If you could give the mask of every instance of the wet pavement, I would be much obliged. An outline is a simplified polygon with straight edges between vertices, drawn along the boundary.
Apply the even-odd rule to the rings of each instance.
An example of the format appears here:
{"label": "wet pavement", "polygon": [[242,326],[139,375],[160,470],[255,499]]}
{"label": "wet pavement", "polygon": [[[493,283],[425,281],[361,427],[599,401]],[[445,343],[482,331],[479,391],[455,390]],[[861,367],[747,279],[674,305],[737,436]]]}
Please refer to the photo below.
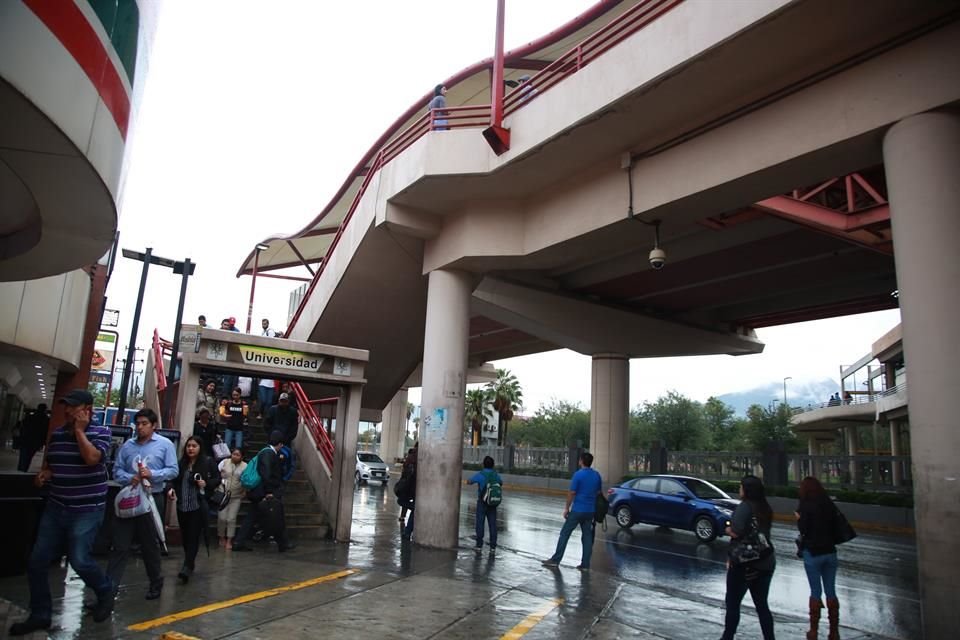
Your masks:
{"label": "wet pavement", "polygon": [[[146,578],[142,565],[131,560],[112,620],[98,625],[82,613],[82,583],[66,569],[54,570],[55,615],[51,638],[156,638],[172,632],[199,638],[429,638],[539,638],[719,638],[722,631],[725,540],[701,545],[691,533],[638,525],[619,531],[610,517],[607,532],[598,531],[590,573],[579,573],[580,542],[575,532],[560,569],[545,569],[539,562],[552,553],[561,523],[562,496],[507,491],[499,511],[499,549],[474,552],[473,525],[476,489],[464,488],[461,504],[461,549],[439,551],[399,541],[398,510],[390,487],[358,487],[351,544],[304,540],[292,551],[281,555],[271,543],[245,554],[212,549],[209,558],[201,550],[196,573],[187,586],[175,584],[181,551],[176,547],[162,563],[167,582],[160,600],[145,602]],[[842,638],[920,638],[914,540],[895,536],[865,534],[841,548],[840,586]],[[804,638],[807,585],[801,562],[792,556],[794,531],[778,524],[773,534],[779,560],[770,595],[779,638]],[[26,579],[0,578],[0,597],[21,608],[28,602]],[[748,596],[738,638],[752,640],[761,636]]]}

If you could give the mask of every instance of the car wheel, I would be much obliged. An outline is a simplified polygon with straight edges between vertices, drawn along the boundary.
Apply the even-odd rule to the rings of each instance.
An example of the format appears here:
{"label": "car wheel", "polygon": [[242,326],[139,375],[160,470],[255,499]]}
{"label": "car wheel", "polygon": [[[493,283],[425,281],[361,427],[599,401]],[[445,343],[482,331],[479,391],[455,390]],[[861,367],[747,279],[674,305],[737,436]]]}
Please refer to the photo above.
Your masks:
{"label": "car wheel", "polygon": [[628,505],[620,505],[615,512],[615,518],[618,525],[622,528],[630,528],[634,522],[631,509]]}
{"label": "car wheel", "polygon": [[703,542],[709,542],[715,539],[717,536],[716,526],[713,520],[707,516],[699,516],[694,523],[694,532],[697,538]]}

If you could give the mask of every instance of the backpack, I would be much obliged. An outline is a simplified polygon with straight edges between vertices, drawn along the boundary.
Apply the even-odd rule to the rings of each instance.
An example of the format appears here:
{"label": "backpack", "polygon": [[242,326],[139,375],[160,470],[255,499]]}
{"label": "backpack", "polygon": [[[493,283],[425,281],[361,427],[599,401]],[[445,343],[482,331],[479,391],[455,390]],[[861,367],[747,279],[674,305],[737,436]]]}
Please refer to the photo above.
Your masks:
{"label": "backpack", "polygon": [[501,483],[495,480],[493,475],[485,471],[484,470],[483,474],[487,480],[482,499],[487,506],[494,507],[498,506],[502,501],[502,487]]}
{"label": "backpack", "polygon": [[247,490],[251,490],[257,488],[262,482],[262,478],[258,470],[258,460],[260,453],[271,447],[266,447],[250,460],[240,477],[240,482],[243,488]]}
{"label": "backpack", "polygon": [[594,521],[598,524],[602,524],[603,529],[606,530],[606,517],[609,512],[609,502],[603,493],[598,493],[595,499],[595,506]]}

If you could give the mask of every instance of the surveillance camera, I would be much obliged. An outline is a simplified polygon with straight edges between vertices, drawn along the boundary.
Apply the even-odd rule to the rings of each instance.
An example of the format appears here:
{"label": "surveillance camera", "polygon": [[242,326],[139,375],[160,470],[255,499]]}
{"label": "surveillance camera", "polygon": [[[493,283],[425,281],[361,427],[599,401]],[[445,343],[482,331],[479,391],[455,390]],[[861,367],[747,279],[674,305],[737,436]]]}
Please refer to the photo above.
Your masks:
{"label": "surveillance camera", "polygon": [[655,270],[659,270],[664,267],[666,260],[666,252],[658,247],[651,250],[648,257],[651,267]]}

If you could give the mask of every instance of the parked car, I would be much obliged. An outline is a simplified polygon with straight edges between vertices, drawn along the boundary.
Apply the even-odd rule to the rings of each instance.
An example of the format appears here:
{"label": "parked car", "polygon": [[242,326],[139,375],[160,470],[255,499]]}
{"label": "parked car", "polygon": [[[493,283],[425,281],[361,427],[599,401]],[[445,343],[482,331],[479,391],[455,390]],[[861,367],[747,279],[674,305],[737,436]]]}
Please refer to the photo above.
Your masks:
{"label": "parked car", "polygon": [[641,523],[692,531],[700,541],[709,542],[724,534],[733,511],[740,502],[707,481],[691,477],[668,475],[652,475],[632,479],[608,490],[610,513],[621,528],[628,528],[637,523]]}
{"label": "parked car", "polygon": [[377,454],[369,452],[357,452],[356,472],[355,476],[357,484],[364,482],[377,481],[385,485],[389,482],[389,469],[387,465]]}

